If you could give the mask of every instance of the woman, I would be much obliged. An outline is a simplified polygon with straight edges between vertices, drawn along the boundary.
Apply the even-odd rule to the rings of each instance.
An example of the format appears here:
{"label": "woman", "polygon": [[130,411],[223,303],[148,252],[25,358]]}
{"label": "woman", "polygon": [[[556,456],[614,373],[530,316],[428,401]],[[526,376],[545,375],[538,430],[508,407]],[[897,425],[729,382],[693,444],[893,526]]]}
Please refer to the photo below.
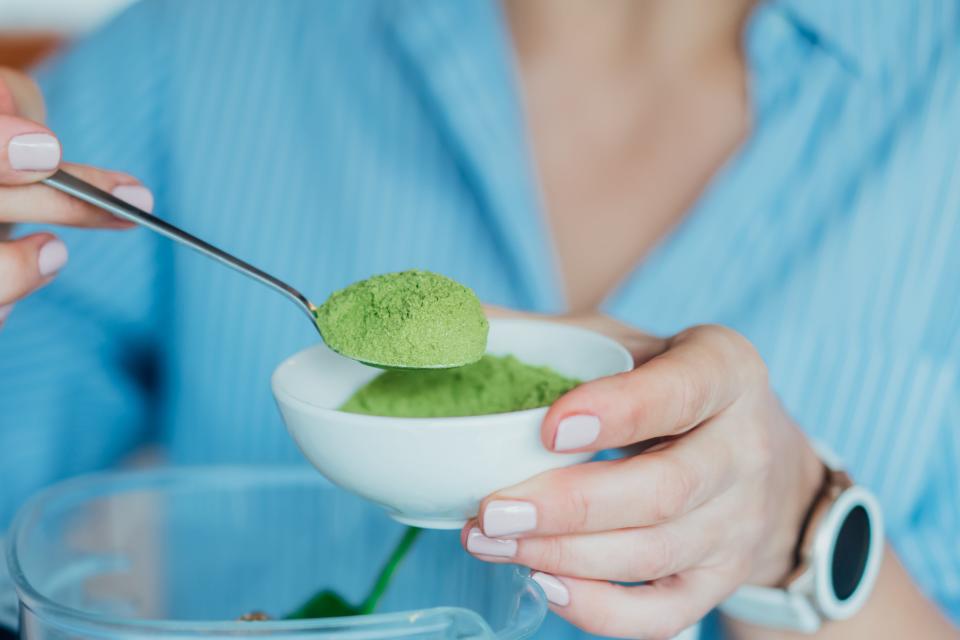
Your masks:
{"label": "woman", "polygon": [[[61,141],[68,157],[141,177],[71,166],[98,185],[147,208],[155,200],[162,215],[309,289],[316,298],[362,276],[414,266],[434,269],[467,283],[491,304],[548,313],[607,332],[632,347],[638,366],[632,373],[580,386],[554,405],[543,424],[543,445],[561,451],[637,446],[642,453],[547,474],[491,496],[462,536],[468,550],[487,561],[512,561],[531,566],[557,614],[592,635],[667,638],[705,615],[744,584],[773,589],[797,568],[801,535],[823,497],[825,468],[810,441],[830,449],[885,508],[889,539],[872,593],[855,617],[822,625],[817,638],[954,637],[960,614],[960,569],[958,485],[957,318],[957,146],[949,142],[960,94],[955,3],[931,1],[922,12],[907,3],[621,1],[544,0],[299,3],[216,2],[174,4],[146,1],[57,61],[41,74],[51,128],[40,125],[39,101],[22,78],[5,76],[1,209],[4,221],[123,226],[35,184],[59,165]],[[74,257],[52,285],[20,305],[22,296],[50,281],[67,256],[50,234],[3,245],[2,305],[17,302],[0,339],[4,451],[18,451],[3,502],[5,516],[30,490],[59,476],[112,463],[148,435],[161,438],[175,461],[287,461],[299,458],[281,431],[264,387],[272,365],[313,338],[298,316],[263,290],[143,233],[64,233]],[[791,633],[726,618],[724,624],[734,638],[792,637]],[[542,637],[584,637],[553,620]]]}

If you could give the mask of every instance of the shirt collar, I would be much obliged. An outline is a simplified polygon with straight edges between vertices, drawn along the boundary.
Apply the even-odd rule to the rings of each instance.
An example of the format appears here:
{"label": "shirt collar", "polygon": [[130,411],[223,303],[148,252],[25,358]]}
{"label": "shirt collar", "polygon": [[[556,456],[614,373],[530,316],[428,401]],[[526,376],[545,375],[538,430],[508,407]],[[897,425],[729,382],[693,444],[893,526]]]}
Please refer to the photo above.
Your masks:
{"label": "shirt collar", "polygon": [[806,39],[809,43],[835,59],[842,67],[855,74],[869,76],[882,72],[893,60],[900,37],[899,33],[910,20],[910,13],[904,9],[916,9],[912,3],[879,3],[873,0],[767,0],[772,9],[780,12],[793,26],[799,36]]}

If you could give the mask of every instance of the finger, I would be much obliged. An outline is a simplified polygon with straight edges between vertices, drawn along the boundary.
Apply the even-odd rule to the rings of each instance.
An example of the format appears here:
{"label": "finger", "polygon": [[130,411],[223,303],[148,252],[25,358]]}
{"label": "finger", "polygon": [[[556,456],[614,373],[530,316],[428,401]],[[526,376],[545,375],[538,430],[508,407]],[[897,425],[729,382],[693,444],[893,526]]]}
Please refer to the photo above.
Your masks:
{"label": "finger", "polygon": [[42,95],[38,86],[29,76],[8,68],[0,68],[0,114],[18,115],[26,119],[42,123],[45,119],[45,113]]}
{"label": "finger", "polygon": [[479,519],[485,535],[492,537],[528,537],[598,532],[633,527],[645,527],[676,519],[730,488],[735,476],[734,453],[725,441],[704,429],[661,450],[618,460],[596,462],[548,471],[522,483],[495,493],[482,500]]}
{"label": "finger", "polygon": [[51,174],[59,166],[62,156],[61,146],[54,134],[42,124],[45,116],[42,97],[38,87],[29,77],[8,69],[0,69],[0,185],[24,184],[37,181]]}
{"label": "finger", "polygon": [[5,185],[25,184],[38,181],[54,172],[61,163],[61,150],[60,143],[50,130],[38,123],[14,115],[0,115],[0,184]]}
{"label": "finger", "polygon": [[667,341],[662,338],[642,332],[611,317],[600,313],[585,313],[564,316],[562,320],[566,323],[600,333],[618,342],[626,348],[632,356],[634,361],[634,366],[639,366],[665,351],[667,347]]}
{"label": "finger", "polygon": [[48,283],[66,263],[68,256],[67,248],[62,241],[47,232],[24,237],[13,241],[0,242],[0,306],[8,306],[38,288]]}
{"label": "finger", "polygon": [[488,538],[474,522],[469,525],[463,540],[466,550],[480,559],[491,562],[506,562],[519,564],[543,572],[580,578],[629,582],[651,581],[688,570],[704,561],[713,550],[714,538],[688,520],[668,523],[658,526],[608,531],[593,534],[524,538],[520,539]]}
{"label": "finger", "polygon": [[607,582],[555,576],[551,574],[536,572],[531,576],[542,588],[554,612],[588,633],[610,638],[642,638],[652,640],[673,638],[687,628],[695,624],[736,587],[736,579],[726,573],[710,569],[702,569],[636,586],[625,586]]}
{"label": "finger", "polygon": [[524,319],[553,322],[582,327],[602,334],[622,344],[632,355],[636,366],[662,353],[666,348],[666,341],[661,338],[641,332],[610,317],[599,313],[574,314],[559,316],[514,310],[494,305],[484,305],[484,311],[488,318],[513,319]]}
{"label": "finger", "polygon": [[556,451],[595,450],[625,446],[654,438],[683,434],[728,407],[749,388],[760,385],[766,375],[762,360],[747,340],[731,330],[714,326],[704,326],[688,330],[671,339],[668,350],[630,372],[600,379],[579,386],[562,397],[551,406],[544,420],[541,433],[545,446]]}
{"label": "finger", "polygon": [[[126,228],[132,224],[94,207],[42,184],[35,184],[15,187],[0,187],[0,222],[19,222],[60,224],[72,226]],[[153,206],[153,197],[149,190],[128,175],[81,165],[68,164],[63,168],[73,175],[136,206],[149,212]]]}
{"label": "finger", "polygon": [[496,305],[484,304],[483,308],[485,315],[489,318],[520,319],[538,319],[543,320],[548,318],[543,315],[530,312],[519,311]]}

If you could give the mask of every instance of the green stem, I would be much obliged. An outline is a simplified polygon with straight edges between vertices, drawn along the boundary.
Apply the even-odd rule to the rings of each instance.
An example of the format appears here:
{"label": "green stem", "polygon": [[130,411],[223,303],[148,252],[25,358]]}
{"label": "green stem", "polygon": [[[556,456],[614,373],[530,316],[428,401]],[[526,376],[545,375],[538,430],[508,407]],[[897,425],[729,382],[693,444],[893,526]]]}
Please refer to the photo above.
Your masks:
{"label": "green stem", "polygon": [[423,529],[408,527],[401,539],[384,565],[375,583],[367,597],[363,602],[360,607],[363,614],[368,614],[374,612],[380,600],[388,587],[393,575]]}
{"label": "green stem", "polygon": [[298,608],[284,618],[289,619],[305,619],[372,614],[388,587],[393,575],[422,530],[417,528],[408,527],[381,570],[367,597],[359,607],[352,606],[333,590],[323,590],[315,594]]}

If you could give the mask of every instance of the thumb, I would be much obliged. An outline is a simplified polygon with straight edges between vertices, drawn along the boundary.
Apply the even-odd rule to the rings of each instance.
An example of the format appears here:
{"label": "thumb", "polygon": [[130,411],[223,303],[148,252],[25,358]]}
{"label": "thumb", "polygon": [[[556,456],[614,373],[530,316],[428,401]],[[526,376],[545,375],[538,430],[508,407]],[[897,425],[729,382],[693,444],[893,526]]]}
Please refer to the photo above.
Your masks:
{"label": "thumb", "polygon": [[43,122],[45,118],[44,102],[39,88],[33,80],[27,76],[11,69],[0,67],[0,112],[9,115],[16,115],[37,122]]}

